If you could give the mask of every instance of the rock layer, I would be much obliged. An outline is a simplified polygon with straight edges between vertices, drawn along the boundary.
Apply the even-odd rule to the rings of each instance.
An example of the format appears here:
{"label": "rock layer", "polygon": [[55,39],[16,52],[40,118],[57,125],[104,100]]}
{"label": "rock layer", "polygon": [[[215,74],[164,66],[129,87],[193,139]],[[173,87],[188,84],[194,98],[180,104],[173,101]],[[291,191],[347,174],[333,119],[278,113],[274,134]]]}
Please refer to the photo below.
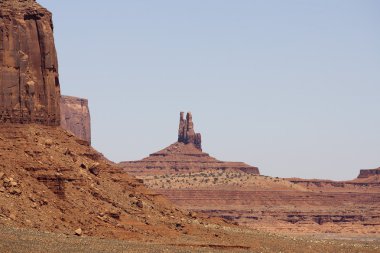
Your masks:
{"label": "rock layer", "polygon": [[0,3],[0,122],[21,123],[37,123],[47,125],[60,125],[60,88],[58,74],[58,65],[56,52],[53,35],[53,30],[52,17],[51,13],[32,0],[2,0]]}
{"label": "rock layer", "polygon": [[222,217],[229,220],[232,220],[241,224],[271,231],[314,232],[355,233],[378,233],[380,226],[380,196],[378,192],[343,192],[287,191],[281,190],[281,191],[238,189],[231,190],[215,189],[201,189],[193,188],[189,189],[156,189],[156,191],[164,195],[174,202],[179,207],[213,216]]}
{"label": "rock layer", "polygon": [[176,174],[182,174],[206,171],[211,170],[219,171],[232,170],[243,171],[252,174],[259,174],[258,168],[249,165],[242,162],[226,162],[220,161],[201,151],[192,143],[186,144],[179,142],[177,142],[158,152],[151,154],[150,156],[138,161],[128,161],[122,162],[118,165],[128,173],[136,176],[143,175],[153,175]]}
{"label": "rock layer", "polygon": [[68,96],[61,96],[60,111],[61,109],[61,124],[62,128],[71,132],[78,138],[87,142],[91,145],[91,130],[90,113],[87,99]]}

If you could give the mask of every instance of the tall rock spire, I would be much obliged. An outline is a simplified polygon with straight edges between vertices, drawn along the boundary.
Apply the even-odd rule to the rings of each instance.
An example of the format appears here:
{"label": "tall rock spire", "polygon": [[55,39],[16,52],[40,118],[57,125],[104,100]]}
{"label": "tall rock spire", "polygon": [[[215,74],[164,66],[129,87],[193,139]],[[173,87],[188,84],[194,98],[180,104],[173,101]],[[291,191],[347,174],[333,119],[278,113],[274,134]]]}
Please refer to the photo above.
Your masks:
{"label": "tall rock spire", "polygon": [[180,115],[179,127],[178,134],[178,142],[181,142],[187,144],[191,143],[195,145],[199,150],[202,150],[201,141],[201,134],[199,133],[195,133],[194,126],[194,124],[192,120],[192,115],[189,111],[186,116],[186,119],[184,119],[184,112],[181,112]]}
{"label": "tall rock spire", "polygon": [[52,14],[33,0],[0,0],[0,123],[4,122],[17,123],[37,123],[47,125],[60,125],[60,88],[58,76],[58,64],[53,35]]}

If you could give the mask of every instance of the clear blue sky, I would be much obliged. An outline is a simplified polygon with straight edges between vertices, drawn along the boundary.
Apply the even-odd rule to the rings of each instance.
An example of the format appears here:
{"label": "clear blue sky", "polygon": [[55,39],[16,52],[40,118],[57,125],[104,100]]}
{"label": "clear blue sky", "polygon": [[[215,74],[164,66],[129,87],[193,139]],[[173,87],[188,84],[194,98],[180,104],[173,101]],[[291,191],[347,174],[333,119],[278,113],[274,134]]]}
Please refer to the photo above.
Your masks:
{"label": "clear blue sky", "polygon": [[176,141],[179,111],[192,111],[196,130],[202,133],[204,151],[222,160],[241,161],[258,166],[263,174],[284,177],[351,179],[357,176],[360,169],[380,167],[380,1],[374,0],[287,0],[260,0],[191,0],[186,1],[168,0],[63,1],[39,0],[39,2],[53,12],[56,44],[59,56],[61,88],[63,94],[89,98],[91,110],[94,147],[114,161],[138,160]]}

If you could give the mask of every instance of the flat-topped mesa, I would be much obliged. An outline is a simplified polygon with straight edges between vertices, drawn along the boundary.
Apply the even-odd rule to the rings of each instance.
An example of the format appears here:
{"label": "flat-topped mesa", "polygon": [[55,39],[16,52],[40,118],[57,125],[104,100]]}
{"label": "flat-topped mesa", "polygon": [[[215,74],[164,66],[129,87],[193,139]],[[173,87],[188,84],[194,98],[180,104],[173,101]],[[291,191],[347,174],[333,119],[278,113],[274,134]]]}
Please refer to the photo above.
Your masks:
{"label": "flat-topped mesa", "polygon": [[52,14],[33,0],[0,0],[0,123],[35,123],[58,126],[60,123],[60,88],[58,74],[58,63],[53,34]]}
{"label": "flat-topped mesa", "polygon": [[186,116],[186,119],[184,119],[184,112],[181,112],[180,115],[179,127],[178,134],[178,142],[184,143],[185,144],[193,143],[197,149],[202,150],[201,139],[201,134],[199,133],[195,133],[194,126],[194,124],[192,120],[192,115],[189,111]]}
{"label": "flat-topped mesa", "polygon": [[368,178],[372,176],[380,176],[380,166],[379,168],[373,169],[366,169],[360,170],[360,174],[359,174],[358,178]]}

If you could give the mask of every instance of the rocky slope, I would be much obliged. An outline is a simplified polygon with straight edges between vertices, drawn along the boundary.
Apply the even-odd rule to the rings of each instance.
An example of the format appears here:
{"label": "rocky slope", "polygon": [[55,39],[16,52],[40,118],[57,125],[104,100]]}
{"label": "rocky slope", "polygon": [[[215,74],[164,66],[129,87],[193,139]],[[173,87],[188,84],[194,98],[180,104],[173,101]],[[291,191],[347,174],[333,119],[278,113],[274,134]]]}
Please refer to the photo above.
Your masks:
{"label": "rocky slope", "polygon": [[207,234],[206,224],[210,222],[216,226],[223,224],[231,229],[235,227],[218,220],[208,221],[174,207],[163,197],[149,190],[138,180],[124,173],[87,144],[59,127],[50,127],[33,124],[22,125],[14,124],[3,124],[0,128],[0,226],[35,228],[41,231],[51,231],[72,234],[98,236],[134,240],[174,242],[191,236],[197,243],[204,242],[223,244],[223,239],[226,235],[221,225],[219,230],[220,238]]}
{"label": "rocky slope", "polygon": [[192,172],[198,172],[210,170],[215,170],[219,171],[228,170],[232,170],[245,171],[254,174],[259,174],[258,169],[256,168],[241,162],[226,162],[220,161],[199,150],[193,143],[186,144],[177,142],[162,150],[152,154],[148,157],[138,161],[122,162],[118,165],[126,172],[133,175],[154,175],[177,174],[186,174]]}
{"label": "rocky slope", "polygon": [[52,231],[61,231],[72,234],[76,229],[81,228],[83,234],[94,235],[119,234],[138,233],[154,233],[153,227],[146,224],[152,223],[165,224],[161,229],[170,229],[170,219],[168,215],[172,212],[178,214],[175,210],[163,204],[160,199],[146,189],[140,182],[133,178],[121,173],[99,153],[94,150],[85,143],[59,128],[45,127],[34,125],[13,125],[1,125],[0,130],[0,224],[6,224]]}
{"label": "rocky slope", "polygon": [[53,32],[52,17],[51,13],[32,0],[12,0],[1,0],[0,5],[0,107],[0,122],[23,123],[39,123],[47,125],[60,125],[60,88],[58,76],[58,67],[57,56],[54,43]]}
{"label": "rocky slope", "polygon": [[74,97],[70,96],[61,96],[60,110],[61,112],[61,127],[73,133],[77,137],[91,144],[91,124],[90,113],[87,99]]}

